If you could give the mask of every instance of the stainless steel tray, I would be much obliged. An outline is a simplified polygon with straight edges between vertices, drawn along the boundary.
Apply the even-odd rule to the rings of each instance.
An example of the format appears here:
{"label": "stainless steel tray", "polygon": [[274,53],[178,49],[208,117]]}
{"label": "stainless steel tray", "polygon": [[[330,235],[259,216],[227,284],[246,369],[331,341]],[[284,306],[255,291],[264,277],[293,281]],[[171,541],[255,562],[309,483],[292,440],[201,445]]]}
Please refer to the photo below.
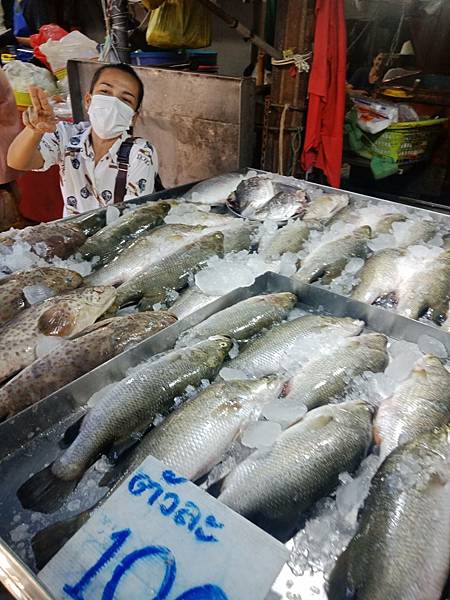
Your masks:
{"label": "stainless steel tray", "polygon": [[[153,355],[171,348],[180,333],[218,311],[259,293],[281,291],[294,291],[298,296],[302,306],[340,316],[347,316],[364,320],[368,328],[385,334],[392,338],[416,343],[420,336],[426,334],[441,341],[450,353],[450,335],[425,324],[395,315],[382,309],[343,297],[318,287],[298,283],[291,279],[269,272],[258,278],[251,287],[238,289],[206,306],[186,319],[180,321],[92,371],[13,418],[0,425],[0,451],[3,458],[0,462],[0,476],[3,483],[0,492],[0,536],[6,543],[0,545],[0,564],[14,565],[9,570],[0,568],[0,579],[16,598],[46,598],[44,589],[41,596],[35,591],[40,582],[26,569],[35,567],[29,543],[32,535],[42,528],[91,506],[106,492],[95,484],[102,475],[93,469],[88,478],[94,482],[87,496],[83,493],[74,493],[76,507],[65,507],[52,515],[37,515],[22,509],[16,497],[16,491],[28,477],[51,462],[59,451],[58,443],[67,427],[83,414],[89,397],[108,383],[121,379],[128,369]],[[17,575],[29,596],[19,594],[13,580]],[[18,559],[14,552],[18,553],[25,561]]]}

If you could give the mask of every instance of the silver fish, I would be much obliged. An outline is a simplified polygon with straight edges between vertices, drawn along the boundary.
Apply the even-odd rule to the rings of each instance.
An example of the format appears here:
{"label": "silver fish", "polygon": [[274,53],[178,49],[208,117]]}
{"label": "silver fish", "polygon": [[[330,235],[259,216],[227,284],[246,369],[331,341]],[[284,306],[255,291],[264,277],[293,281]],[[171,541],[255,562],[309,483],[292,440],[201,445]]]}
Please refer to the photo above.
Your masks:
{"label": "silver fish", "polygon": [[300,190],[282,190],[275,194],[268,202],[258,209],[251,216],[256,219],[263,220],[267,219],[277,221],[285,221],[296,215],[300,216],[304,214],[306,203],[306,195],[304,191]]}
{"label": "silver fish", "polygon": [[396,449],[386,459],[373,479],[369,495],[365,503],[358,531],[343,554],[338,559],[329,579],[328,600],[347,600],[351,598],[362,600],[440,600],[447,578],[450,561],[450,455],[446,428],[423,434],[412,441]]}
{"label": "silver fish", "polygon": [[333,194],[324,193],[313,198],[309,205],[307,205],[303,220],[312,226],[321,226],[328,223],[332,218],[348,205],[349,201],[349,197],[345,194]]}
{"label": "silver fish", "polygon": [[270,177],[262,176],[257,176],[245,180],[240,183],[237,188],[233,199],[243,217],[251,216],[260,208],[267,204],[278,191],[274,185],[274,183]]}
{"label": "silver fish", "polygon": [[139,207],[131,212],[123,215],[116,221],[106,226],[87,240],[80,249],[80,252],[84,258],[98,257],[101,265],[108,263],[111,259],[115,257],[135,240],[151,229],[162,224],[164,218],[170,210],[170,204],[163,202],[152,202]]}
{"label": "silver fish", "polygon": [[298,299],[294,294],[287,292],[278,293],[256,296],[237,303],[213,315],[194,327],[181,334],[178,344],[186,346],[201,339],[205,339],[213,335],[225,335],[233,339],[240,340],[248,339],[265,328],[271,327],[274,323],[282,321],[294,307]]}
{"label": "silver fish", "polygon": [[259,377],[279,372],[295,347],[306,337],[319,335],[322,342],[326,340],[330,341],[338,336],[348,337],[359,334],[364,326],[363,322],[345,318],[326,316],[307,315],[282,324],[273,328],[256,339],[249,342],[236,358],[229,362],[227,366],[240,370],[249,375]]}
{"label": "silver fish", "polygon": [[211,379],[216,375],[232,343],[228,338],[217,336],[188,348],[172,351],[155,360],[146,361],[138,369],[111,388],[87,414],[82,421],[80,431],[71,445],[47,468],[37,473],[21,486],[17,494],[24,508],[30,508],[43,512],[51,512],[60,507],[90,464],[105,447],[138,431],[143,431],[153,421],[157,414],[166,414],[170,409],[175,397],[183,394],[188,385],[197,386],[204,378]]}
{"label": "silver fish", "polygon": [[397,446],[413,439],[424,432],[447,424],[450,419],[450,375],[439,359],[428,354],[417,362],[409,378],[398,386],[391,397],[384,399],[380,406],[374,424],[376,442],[380,445],[380,453],[384,458]]}
{"label": "silver fish", "polygon": [[181,293],[180,295],[170,308],[170,312],[176,316],[179,320],[183,319],[207,305],[217,300],[220,296],[210,296],[204,293],[199,289],[195,287],[191,287]]}
{"label": "silver fish", "polygon": [[219,500],[234,510],[268,531],[284,538],[297,526],[300,516],[318,500],[332,491],[337,484],[340,472],[355,470],[366,453],[371,437],[371,412],[365,403],[344,403],[346,404],[324,406],[307,414],[303,421],[286,429],[268,450],[257,450],[237,466],[225,479]]}
{"label": "silver fish", "polygon": [[205,236],[168,255],[135,277],[120,286],[117,291],[117,304],[121,306],[131,301],[138,300],[143,296],[154,304],[165,300],[168,291],[180,289],[186,285],[190,274],[199,270],[211,256],[223,255],[223,234],[216,232]]}
{"label": "silver fish", "polygon": [[400,283],[400,258],[404,256],[404,252],[399,249],[387,249],[379,252],[368,259],[356,277],[360,279],[360,283],[356,285],[351,294],[351,298],[370,304],[374,303],[378,299],[392,292],[395,292]]}
{"label": "silver fish", "polygon": [[205,229],[201,226],[173,225],[168,225],[151,231],[137,240],[107,265],[90,275],[86,280],[89,285],[115,285],[123,283],[145,271],[150,266],[158,262],[167,255],[176,251],[203,234]]}
{"label": "silver fish", "polygon": [[136,448],[128,472],[134,470],[149,455],[158,458],[177,472],[192,480],[196,480],[204,475],[220,461],[237,436],[251,419],[256,419],[263,405],[277,396],[281,389],[281,383],[275,378],[269,379],[234,381],[213,384],[169,415],[159,426],[148,433]]}
{"label": "silver fish", "polygon": [[289,223],[285,226],[279,229],[272,235],[263,237],[260,242],[258,252],[265,258],[269,260],[277,260],[286,252],[296,253],[300,251],[310,236],[310,229],[302,220],[296,220]]}
{"label": "silver fish", "polygon": [[115,289],[111,287],[92,287],[79,289],[67,294],[46,300],[25,310],[13,319],[5,324],[0,330],[0,382],[32,363],[36,357],[36,346],[40,335],[68,337],[73,336],[94,323],[113,303],[116,295]]}
{"label": "silver fish", "polygon": [[303,283],[312,283],[320,279],[324,283],[328,283],[341,274],[349,260],[353,257],[358,257],[365,258],[368,252],[367,243],[371,235],[371,229],[367,226],[363,226],[344,236],[320,245],[308,255],[294,277]]}
{"label": "silver fish", "polygon": [[450,288],[450,250],[446,250],[436,258],[426,260],[421,263],[410,277],[400,284],[397,294],[398,301],[397,308],[397,313],[403,316],[413,319],[417,319],[429,309],[433,310],[437,318],[441,315],[445,315],[447,311]]}
{"label": "silver fish", "polygon": [[244,179],[244,175],[234,172],[222,174],[198,183],[192,187],[189,191],[183,194],[183,198],[188,202],[197,204],[216,205],[223,205],[231,193],[235,191],[240,182]]}
{"label": "silver fish", "polygon": [[436,233],[438,225],[435,221],[421,219],[423,220],[413,221],[410,228],[400,236],[400,241],[399,246],[405,248],[421,242],[428,242]]}
{"label": "silver fish", "polygon": [[366,371],[379,372],[384,370],[388,363],[388,356],[386,351],[387,339],[384,335],[377,333],[370,333],[359,337],[347,339],[344,344],[327,354],[317,359],[311,359],[301,371],[289,381],[289,392],[284,401],[286,403],[295,402],[304,404],[310,410],[324,404],[328,403],[334,398],[341,396],[349,386],[354,378]]}

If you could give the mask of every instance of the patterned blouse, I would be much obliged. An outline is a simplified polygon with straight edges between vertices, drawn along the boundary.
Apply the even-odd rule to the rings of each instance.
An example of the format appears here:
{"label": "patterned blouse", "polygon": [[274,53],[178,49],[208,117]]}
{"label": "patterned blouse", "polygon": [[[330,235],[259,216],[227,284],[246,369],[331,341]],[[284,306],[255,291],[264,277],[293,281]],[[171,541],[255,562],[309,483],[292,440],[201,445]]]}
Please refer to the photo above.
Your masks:
{"label": "patterned blouse", "polygon": [[[115,184],[118,171],[117,154],[122,142],[130,136],[125,132],[113,145],[103,158],[95,165],[94,154],[90,138],[91,127],[89,123],[72,124],[65,122],[59,122],[54,133],[43,135],[39,148],[45,164],[40,170],[44,171],[56,164],[60,167],[61,188],[64,201],[64,217],[113,204]],[[155,179],[158,172],[158,158],[155,148],[143,138],[135,138],[130,154],[125,196],[125,201],[153,192]]]}

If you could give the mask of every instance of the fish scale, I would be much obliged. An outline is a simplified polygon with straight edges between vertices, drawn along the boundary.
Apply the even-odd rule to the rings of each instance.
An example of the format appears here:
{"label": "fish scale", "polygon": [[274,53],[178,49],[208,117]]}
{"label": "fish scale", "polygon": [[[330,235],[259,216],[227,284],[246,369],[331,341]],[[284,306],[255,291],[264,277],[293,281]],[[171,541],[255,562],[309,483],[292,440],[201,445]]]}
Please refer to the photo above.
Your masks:
{"label": "fish scale", "polygon": [[393,451],[382,464],[373,481],[362,514],[358,530],[346,550],[338,559],[329,579],[328,600],[347,600],[352,597],[361,600],[440,600],[447,577],[450,557],[450,457],[447,430],[443,429],[423,434]]}
{"label": "fish scale", "polygon": [[149,361],[141,365],[137,370],[113,387],[86,416],[82,423],[79,435],[68,449],[53,464],[52,471],[55,476],[64,480],[72,480],[81,476],[91,461],[106,444],[125,438],[136,430],[141,430],[151,423],[157,414],[168,412],[175,397],[181,395],[188,385],[195,386],[199,385],[202,379],[209,379],[215,376],[231,346],[231,340],[218,336],[188,348],[171,352],[154,362]]}
{"label": "fish scale", "polygon": [[308,226],[300,220],[296,220],[279,229],[272,236],[264,236],[260,243],[258,251],[266,258],[270,260],[275,260],[279,259],[281,255],[287,252],[297,253],[301,250],[308,239],[310,235],[310,230]]}
{"label": "fish scale", "polygon": [[45,397],[115,356],[134,344],[174,323],[177,319],[168,313],[156,312],[137,314],[105,320],[97,324],[75,339],[71,340],[38,359],[5,384],[0,390],[0,418],[10,416]]}
{"label": "fish scale", "polygon": [[184,404],[170,415],[156,428],[147,434],[138,446],[128,469],[129,473],[135,468],[150,454],[168,465],[177,472],[192,480],[196,480],[207,473],[213,466],[219,462],[245,424],[251,418],[256,418],[256,414],[265,403],[277,395],[281,388],[280,380],[272,379],[235,381],[211,385],[197,396]]}
{"label": "fish scale", "polygon": [[354,230],[351,234],[321,244],[306,257],[301,267],[294,277],[298,280],[304,283],[311,283],[321,278],[324,283],[328,283],[334,278],[341,274],[349,260],[353,257],[358,257],[365,258],[368,251],[367,243],[371,235],[371,229],[367,225]]}
{"label": "fish scale", "polygon": [[238,465],[225,479],[219,500],[234,510],[265,529],[283,538],[295,528],[302,513],[310,508],[315,501],[331,492],[338,482],[339,474],[344,471],[353,471],[365,455],[371,438],[371,412],[364,403],[348,403],[322,407],[311,412],[299,423],[285,430],[269,450],[258,450]]}
{"label": "fish scale", "polygon": [[360,283],[352,290],[351,296],[353,299],[371,304],[381,297],[397,289],[400,281],[399,259],[404,256],[404,252],[398,249],[386,249],[374,255],[368,259],[356,277],[360,279]]}
{"label": "fish scale", "polygon": [[325,342],[325,335],[331,342],[337,335],[348,336],[356,335],[363,329],[363,323],[352,319],[327,316],[307,315],[282,324],[273,328],[256,339],[249,342],[236,358],[229,362],[227,366],[237,369],[254,376],[263,376],[278,372],[297,343],[309,336],[321,334],[321,341]]}
{"label": "fish scale", "polygon": [[344,344],[329,354],[317,359],[312,359],[302,370],[299,374],[293,377],[289,384],[290,391],[286,397],[285,402],[301,402],[310,410],[328,402],[343,393],[352,379],[366,371],[379,372],[384,370],[388,363],[388,355],[386,349],[387,339],[383,334],[372,333],[353,339],[346,340]]}
{"label": "fish scale", "polygon": [[391,397],[383,400],[377,414],[374,425],[376,441],[381,445],[380,452],[382,456],[387,456],[395,447],[412,439],[421,433],[446,424],[450,419],[450,375],[439,359],[428,354],[417,362],[409,378],[398,386]]}
{"label": "fish scale", "polygon": [[187,284],[190,274],[197,271],[210,257],[223,254],[223,233],[216,232],[207,235],[166,256],[146,270],[119,287],[117,293],[117,304],[121,306],[133,300],[140,299],[143,295],[152,304],[165,300],[168,291],[173,289],[178,290]]}
{"label": "fish scale", "polygon": [[179,345],[187,345],[199,339],[204,339],[212,335],[226,335],[238,340],[248,339],[260,331],[287,317],[288,313],[292,310],[297,300],[294,294],[287,292],[256,296],[240,302],[213,315],[201,323],[195,326],[180,336]]}

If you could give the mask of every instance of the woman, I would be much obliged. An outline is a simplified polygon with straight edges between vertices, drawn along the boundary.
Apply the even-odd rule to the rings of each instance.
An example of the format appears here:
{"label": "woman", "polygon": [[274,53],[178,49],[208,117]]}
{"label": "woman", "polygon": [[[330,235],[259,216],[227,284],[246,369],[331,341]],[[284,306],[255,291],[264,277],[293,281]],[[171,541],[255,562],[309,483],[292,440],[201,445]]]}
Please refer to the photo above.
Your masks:
{"label": "woman", "polygon": [[350,79],[347,85],[347,93],[350,95],[367,95],[371,92],[381,83],[384,73],[385,53],[379,52],[374,58],[371,67],[361,67],[356,70]]}

